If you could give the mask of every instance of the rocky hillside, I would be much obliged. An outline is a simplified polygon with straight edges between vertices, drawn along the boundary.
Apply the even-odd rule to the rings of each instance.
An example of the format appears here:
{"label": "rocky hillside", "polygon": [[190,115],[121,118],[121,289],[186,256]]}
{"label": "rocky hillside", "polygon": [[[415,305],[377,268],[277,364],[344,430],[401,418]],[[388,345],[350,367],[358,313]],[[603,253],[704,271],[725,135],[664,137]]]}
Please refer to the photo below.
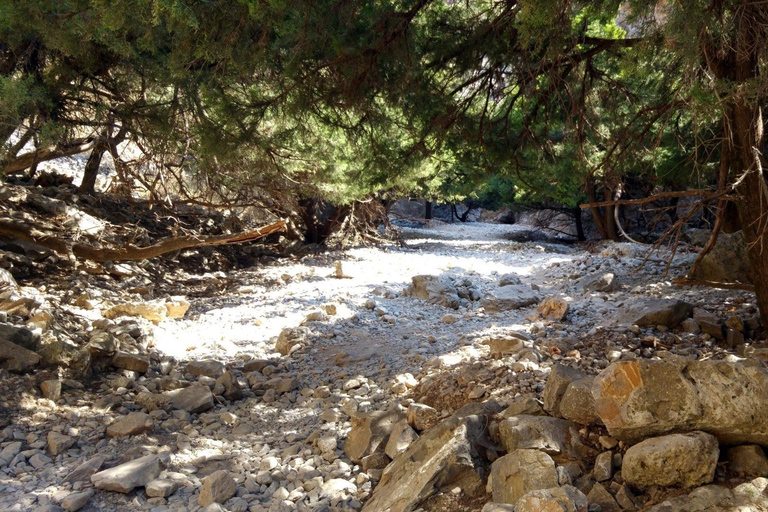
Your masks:
{"label": "rocky hillside", "polygon": [[[472,223],[453,226],[435,222],[423,228],[403,228],[406,245],[276,259],[254,245],[248,263],[221,252],[189,251],[154,261],[101,266],[61,261],[62,257],[33,246],[2,246],[0,289],[0,510],[200,510],[265,511],[304,510],[427,511],[768,510],[768,461],[761,446],[768,446],[768,354],[752,297],[748,292],[678,288],[670,280],[687,269],[696,253],[682,251],[670,262],[665,251],[648,256],[645,246],[621,243],[580,246],[510,241],[518,226]],[[29,216],[35,204],[72,207],[70,198],[48,197],[61,203],[26,197]],[[116,209],[80,209],[107,226]],[[72,218],[72,211],[62,210],[59,219]]]}

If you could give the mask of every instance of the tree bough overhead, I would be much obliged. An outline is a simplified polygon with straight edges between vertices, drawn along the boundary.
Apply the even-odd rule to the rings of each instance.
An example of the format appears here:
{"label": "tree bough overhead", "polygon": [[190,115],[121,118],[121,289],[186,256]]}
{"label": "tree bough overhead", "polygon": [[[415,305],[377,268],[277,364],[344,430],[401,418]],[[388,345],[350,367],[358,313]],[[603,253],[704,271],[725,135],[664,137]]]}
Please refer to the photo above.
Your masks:
{"label": "tree bough overhead", "polygon": [[[449,2],[442,0],[403,0],[382,2],[300,1],[289,5],[249,0],[163,3],[140,1],[100,3],[83,0],[61,3],[0,1],[0,172],[31,177],[40,162],[81,152],[90,155],[80,193],[92,194],[101,157],[111,156],[120,186],[151,202],[239,206],[252,205],[305,225],[305,240],[330,239],[301,206],[331,201],[340,213],[360,211],[361,205],[414,194],[431,201],[475,201],[501,183],[517,203],[553,204],[565,212],[587,202],[601,238],[619,239],[625,231],[616,205],[639,198],[627,193],[629,183],[642,183],[643,193],[678,203],[669,193],[703,190],[704,206],[718,210],[712,236],[716,237],[726,213],[735,204],[748,245],[758,303],[768,322],[767,186],[763,168],[764,137],[762,112],[768,19],[763,4],[747,1],[585,1]],[[337,218],[323,228],[348,229],[350,218]]]}

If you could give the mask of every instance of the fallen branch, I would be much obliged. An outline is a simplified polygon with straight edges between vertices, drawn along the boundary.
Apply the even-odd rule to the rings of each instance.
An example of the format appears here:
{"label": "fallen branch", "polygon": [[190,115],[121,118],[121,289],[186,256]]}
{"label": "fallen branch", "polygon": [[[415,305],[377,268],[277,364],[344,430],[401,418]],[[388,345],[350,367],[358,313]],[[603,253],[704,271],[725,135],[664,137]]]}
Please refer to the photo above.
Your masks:
{"label": "fallen branch", "polygon": [[7,163],[0,173],[11,174],[20,172],[39,163],[59,158],[73,156],[93,149],[97,141],[93,138],[87,138],[78,140],[66,145],[43,148],[37,149],[17,156],[11,161]]}
{"label": "fallen branch", "polygon": [[650,203],[660,199],[671,198],[689,197],[694,196],[703,196],[702,200],[709,201],[713,199],[723,197],[724,201],[729,198],[723,196],[732,189],[729,189],[724,192],[714,192],[710,190],[695,190],[662,192],[645,198],[617,200],[586,203],[578,206],[582,209],[586,209],[596,207],[602,207],[618,205],[637,205]]}
{"label": "fallen branch", "polygon": [[184,236],[167,238],[147,247],[140,247],[128,244],[121,248],[99,248],[84,244],[76,243],[43,232],[33,225],[5,220],[0,220],[0,234],[40,245],[63,255],[99,262],[116,261],[137,261],[153,258],[171,252],[189,248],[239,243],[253,241],[274,233],[284,231],[286,226],[286,221],[280,221],[256,230],[232,235],[220,235],[208,237]]}
{"label": "fallen branch", "polygon": [[693,279],[685,277],[673,279],[673,283],[678,286],[704,286],[714,288],[736,290],[741,290],[753,292],[755,291],[755,287],[753,285],[741,283],[728,283]]}

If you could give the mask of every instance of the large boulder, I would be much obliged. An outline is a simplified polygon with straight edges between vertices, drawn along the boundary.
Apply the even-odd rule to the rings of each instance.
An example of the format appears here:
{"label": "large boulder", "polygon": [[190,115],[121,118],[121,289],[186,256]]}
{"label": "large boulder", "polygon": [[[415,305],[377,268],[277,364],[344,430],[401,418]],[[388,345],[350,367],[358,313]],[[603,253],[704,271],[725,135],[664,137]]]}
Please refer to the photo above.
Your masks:
{"label": "large boulder", "polygon": [[489,442],[485,437],[485,427],[488,420],[483,416],[474,415],[463,417],[454,416],[445,420],[416,440],[403,452],[398,455],[385,469],[379,483],[376,487],[371,498],[363,508],[363,512],[404,512],[413,510],[424,500],[443,488],[459,486],[466,494],[473,495],[482,490],[481,468],[483,467],[483,459],[479,454],[478,447]]}
{"label": "large boulder", "polygon": [[500,312],[518,309],[538,303],[540,299],[539,295],[527,285],[509,285],[494,289],[486,294],[480,303],[487,312]]}
{"label": "large boulder", "polygon": [[628,307],[614,318],[614,324],[620,325],[656,326],[661,325],[671,328],[676,326],[691,315],[694,306],[686,302],[675,299],[642,299],[628,306]]}
{"label": "large boulder", "polygon": [[573,381],[568,385],[560,403],[559,408],[560,414],[563,418],[582,425],[596,425],[602,423],[595,410],[595,400],[592,391],[595,376],[589,376]]}
{"label": "large boulder", "polygon": [[376,452],[383,452],[395,425],[402,420],[406,419],[406,415],[399,411],[393,409],[388,411],[377,411],[352,418],[352,429],[349,433],[343,447],[346,454],[353,462],[360,463],[363,457],[370,455]]}
{"label": "large boulder", "polygon": [[542,396],[544,410],[550,414],[557,417],[561,416],[560,412],[561,402],[564,395],[569,385],[576,380],[584,378],[585,374],[574,368],[560,364],[555,364],[552,369],[548,377]]}
{"label": "large boulder", "polygon": [[746,245],[742,232],[738,231],[730,234],[720,233],[715,245],[701,260],[692,278],[697,279],[718,282],[736,282],[747,283],[751,282],[750,275],[750,268]]}
{"label": "large boulder", "polygon": [[759,367],[721,361],[690,361],[682,359],[659,361],[640,360],[615,362],[595,378],[592,391],[595,399],[595,410],[613,437],[632,443],[647,437],[669,433],[701,430],[716,436],[721,443],[728,444],[754,443],[768,446],[768,371]]}
{"label": "large boulder", "polygon": [[10,372],[22,373],[28,371],[40,363],[41,358],[38,354],[4,339],[0,339],[0,368]]}
{"label": "large boulder", "polygon": [[573,447],[574,441],[579,441],[578,433],[574,424],[568,421],[546,416],[520,415],[502,420],[499,425],[499,436],[506,451],[510,453],[519,449],[533,449],[542,451],[554,457],[569,460],[578,458]]}
{"label": "large boulder", "polygon": [[693,490],[688,494],[672,498],[648,509],[648,512],[700,512],[705,511],[754,512],[768,510],[768,494],[765,489],[768,485],[768,479],[762,478],[756,478],[750,482],[746,482],[731,489],[723,486],[713,485],[706,485]]}
{"label": "large boulder", "polygon": [[276,342],[275,350],[284,356],[289,355],[293,349],[294,346],[307,344],[309,331],[306,327],[297,327],[295,328],[287,328],[282,330]]}
{"label": "large boulder", "polygon": [[530,491],[553,488],[558,486],[558,478],[555,463],[550,456],[538,450],[520,449],[502,457],[493,462],[488,482],[488,491],[493,495],[493,502],[500,503],[516,504],[520,499]]}
{"label": "large boulder", "polygon": [[137,487],[142,487],[158,477],[166,465],[162,457],[157,455],[148,455],[125,463],[94,474],[90,478],[91,482],[98,489],[113,491],[124,493],[128,493]]}
{"label": "large boulder", "polygon": [[412,284],[406,289],[405,294],[412,297],[421,299],[430,303],[453,309],[458,309],[461,303],[456,287],[449,280],[433,275],[418,275],[412,277]]}
{"label": "large boulder", "polygon": [[713,480],[719,456],[719,446],[716,438],[704,432],[697,431],[686,434],[674,434],[645,440],[629,448],[623,458],[622,473],[624,481],[636,488],[645,490],[654,486],[691,488],[709,483]]}

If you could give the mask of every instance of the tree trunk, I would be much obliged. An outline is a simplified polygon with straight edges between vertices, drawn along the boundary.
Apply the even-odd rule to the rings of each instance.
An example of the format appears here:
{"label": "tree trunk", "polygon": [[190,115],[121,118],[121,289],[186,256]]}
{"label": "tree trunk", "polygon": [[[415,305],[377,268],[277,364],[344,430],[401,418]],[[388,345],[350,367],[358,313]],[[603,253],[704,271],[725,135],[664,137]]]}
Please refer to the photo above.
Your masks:
{"label": "tree trunk", "polygon": [[[590,210],[593,220],[600,235],[602,240],[618,240],[618,234],[616,230],[614,218],[614,212],[615,206],[606,207],[602,212],[598,206],[592,206]],[[585,189],[589,199],[590,203],[598,203],[595,181],[593,177],[588,177],[585,183]],[[605,196],[606,200],[612,199],[606,194]]]}
{"label": "tree trunk", "polygon": [[757,35],[762,33],[758,27],[762,18],[761,6],[747,6],[742,9],[732,41],[731,47],[727,53],[712,51],[716,48],[707,38],[703,42],[703,50],[708,66],[717,77],[731,82],[731,93],[722,111],[723,123],[729,136],[725,140],[729,154],[729,174],[737,196],[736,203],[747,248],[757,303],[764,326],[768,326],[768,210],[765,205],[768,201],[768,185],[764,171],[765,162],[759,150],[764,144],[763,121],[758,99],[746,96],[750,90],[749,83],[760,75],[758,53],[766,42]]}
{"label": "tree trunk", "polygon": [[432,209],[434,204],[430,201],[426,201],[425,204],[425,219],[430,221],[433,217]]}
{"label": "tree trunk", "polygon": [[578,241],[585,241],[586,237],[584,231],[583,223],[581,215],[581,208],[576,207],[572,209],[572,213],[574,217],[575,225],[576,229],[576,233]]}
{"label": "tree trunk", "polygon": [[101,161],[106,149],[106,147],[102,145],[98,145],[93,148],[85,166],[82,182],[78,190],[81,194],[93,194],[95,190],[95,186]]}

